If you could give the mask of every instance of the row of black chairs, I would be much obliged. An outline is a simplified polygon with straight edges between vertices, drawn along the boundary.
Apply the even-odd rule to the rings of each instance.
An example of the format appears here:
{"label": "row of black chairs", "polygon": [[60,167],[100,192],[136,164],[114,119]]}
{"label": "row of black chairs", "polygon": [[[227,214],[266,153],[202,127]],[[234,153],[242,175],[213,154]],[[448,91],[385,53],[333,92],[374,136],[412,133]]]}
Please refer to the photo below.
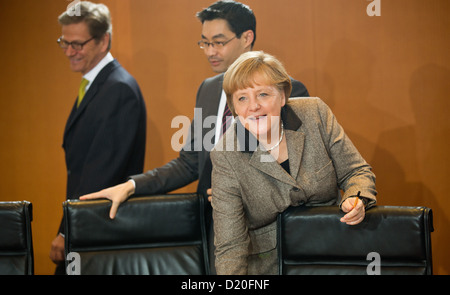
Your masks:
{"label": "row of black chairs", "polygon": [[[87,201],[71,200],[64,202],[66,267],[67,274],[176,274],[203,275],[210,274],[210,264],[208,252],[208,213],[211,206],[196,194],[174,194],[168,195],[134,197],[121,205],[115,219],[109,219],[110,202],[106,200]],[[338,221],[343,214],[337,207],[301,207],[290,208],[278,216],[278,249],[280,274],[294,275],[299,274],[432,274],[431,234],[433,230],[432,211],[425,207],[405,207],[377,206],[367,211],[365,220],[357,226],[349,226]],[[0,202],[0,274],[34,274],[32,232],[31,234],[32,207],[29,202]]]}

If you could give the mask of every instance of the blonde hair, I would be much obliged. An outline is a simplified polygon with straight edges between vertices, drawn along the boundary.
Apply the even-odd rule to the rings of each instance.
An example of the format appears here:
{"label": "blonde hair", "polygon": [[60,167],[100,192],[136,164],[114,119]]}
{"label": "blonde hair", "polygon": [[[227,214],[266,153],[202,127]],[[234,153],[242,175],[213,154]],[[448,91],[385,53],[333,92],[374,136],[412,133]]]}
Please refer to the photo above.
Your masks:
{"label": "blonde hair", "polygon": [[89,1],[79,1],[74,4],[80,13],[70,13],[69,8],[65,11],[58,17],[58,21],[60,25],[65,25],[76,24],[84,21],[87,25],[91,36],[95,38],[96,40],[100,40],[105,34],[109,34],[110,37],[108,46],[108,50],[112,49],[111,48],[112,32],[112,24],[110,12],[107,6],[103,4],[99,4],[93,3]]}
{"label": "blonde hair", "polygon": [[227,103],[233,115],[236,116],[232,99],[233,93],[239,90],[251,87],[255,84],[254,78],[255,74],[260,74],[264,77],[268,84],[276,86],[280,91],[284,91],[286,100],[289,98],[292,90],[292,85],[291,80],[281,62],[273,56],[262,51],[251,51],[243,54],[230,66],[224,75],[223,88],[227,97]]}

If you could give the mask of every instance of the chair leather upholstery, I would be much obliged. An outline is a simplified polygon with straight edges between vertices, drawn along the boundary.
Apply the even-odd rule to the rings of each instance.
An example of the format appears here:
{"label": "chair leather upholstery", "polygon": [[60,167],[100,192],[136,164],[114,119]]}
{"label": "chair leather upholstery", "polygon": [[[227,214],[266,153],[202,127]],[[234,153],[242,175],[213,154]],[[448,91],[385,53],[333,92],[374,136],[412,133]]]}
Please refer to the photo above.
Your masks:
{"label": "chair leather upholstery", "polygon": [[34,274],[34,261],[31,224],[32,218],[32,203],[25,201],[16,201],[12,202],[0,202],[0,275],[30,275]]}
{"label": "chair leather upholstery", "polygon": [[290,207],[278,217],[278,244],[280,273],[289,275],[300,274],[366,274],[368,266],[373,260],[367,257],[370,252],[378,252],[380,259],[380,274],[390,275],[395,274],[432,274],[431,238],[429,234],[433,231],[432,210],[424,207],[408,207],[378,206],[368,210],[364,219],[359,225],[350,226],[338,220],[345,214],[337,207],[302,207]]}
{"label": "chair leather upholstery", "polygon": [[110,201],[104,200],[88,201],[70,200],[63,203],[66,229],[65,247],[66,255],[71,252],[76,252],[80,255],[81,265],[80,270],[81,274],[132,274],[136,275],[145,274],[207,274],[209,270],[206,236],[204,220],[203,199],[195,194],[172,194],[174,195],[144,196],[131,198],[120,206],[114,220],[109,219]]}
{"label": "chair leather upholstery", "polygon": [[[64,203],[66,234],[66,256],[71,252],[77,252],[80,256],[81,274],[210,274],[204,213],[204,199],[194,194],[168,195],[135,197],[122,204],[114,220],[109,219],[110,201],[105,200],[87,201],[70,200]],[[431,235],[433,229],[432,210],[424,207],[409,207],[377,206],[367,210],[365,219],[358,225],[350,226],[338,220],[345,214],[336,206],[312,207],[301,206],[289,208],[278,217],[278,247],[280,274],[366,274],[371,261],[367,255],[372,252],[380,254],[380,274],[432,274]]]}

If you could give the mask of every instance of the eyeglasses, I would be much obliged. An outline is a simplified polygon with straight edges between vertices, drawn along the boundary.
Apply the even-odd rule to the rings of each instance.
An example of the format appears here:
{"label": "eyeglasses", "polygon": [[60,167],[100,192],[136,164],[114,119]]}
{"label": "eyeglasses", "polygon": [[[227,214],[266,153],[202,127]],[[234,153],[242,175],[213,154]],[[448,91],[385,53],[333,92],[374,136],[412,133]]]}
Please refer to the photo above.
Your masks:
{"label": "eyeglasses", "polygon": [[201,40],[202,41],[198,41],[198,46],[202,49],[206,49],[210,47],[208,46],[212,46],[213,48],[220,49],[222,48],[231,41],[237,37],[238,36],[234,36],[234,37],[226,41],[219,41],[209,42]]}
{"label": "eyeglasses", "polygon": [[78,51],[82,50],[84,45],[88,43],[90,41],[94,39],[94,37],[93,37],[86,41],[81,43],[76,41],[70,42],[69,42],[65,40],[60,37],[57,41],[58,45],[63,49],[67,49],[71,45],[74,50]]}

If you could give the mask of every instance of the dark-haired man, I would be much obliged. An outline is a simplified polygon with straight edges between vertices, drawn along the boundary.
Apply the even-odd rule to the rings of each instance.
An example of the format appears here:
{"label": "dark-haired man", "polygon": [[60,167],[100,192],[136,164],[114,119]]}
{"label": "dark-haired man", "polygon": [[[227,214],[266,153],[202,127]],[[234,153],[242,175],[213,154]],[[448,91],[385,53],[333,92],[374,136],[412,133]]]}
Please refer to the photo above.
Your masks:
{"label": "dark-haired man", "polygon": [[[110,217],[114,219],[119,205],[132,195],[146,195],[166,193],[182,187],[199,179],[197,192],[206,197],[210,194],[212,167],[209,154],[214,144],[208,148],[202,143],[205,135],[211,132],[215,132],[214,143],[218,140],[222,131],[221,127],[223,114],[226,110],[226,98],[222,88],[223,74],[234,61],[243,53],[252,50],[256,37],[256,19],[253,12],[248,6],[238,2],[230,1],[218,1],[196,14],[202,25],[201,39],[198,43],[199,47],[204,51],[212,68],[218,75],[203,81],[198,90],[195,108],[201,111],[201,115],[195,115],[191,125],[191,131],[187,143],[180,152],[179,157],[162,166],[138,175],[131,176],[128,182],[82,197],[82,199],[107,198],[113,201],[110,212]],[[309,96],[305,86],[300,82],[293,80],[293,90],[291,96]],[[216,124],[208,128],[204,126],[201,133],[193,131],[193,126],[203,126],[204,119],[211,116],[217,116]],[[195,148],[200,141],[201,151]],[[200,124],[195,123],[200,120]]]}
{"label": "dark-haired man", "polygon": [[252,49],[256,40],[256,19],[251,9],[247,6],[241,3],[226,1],[220,1],[197,13],[197,18],[202,22],[202,40],[198,42],[200,47],[204,50],[213,71],[217,73],[224,73],[233,62],[243,53]]}

